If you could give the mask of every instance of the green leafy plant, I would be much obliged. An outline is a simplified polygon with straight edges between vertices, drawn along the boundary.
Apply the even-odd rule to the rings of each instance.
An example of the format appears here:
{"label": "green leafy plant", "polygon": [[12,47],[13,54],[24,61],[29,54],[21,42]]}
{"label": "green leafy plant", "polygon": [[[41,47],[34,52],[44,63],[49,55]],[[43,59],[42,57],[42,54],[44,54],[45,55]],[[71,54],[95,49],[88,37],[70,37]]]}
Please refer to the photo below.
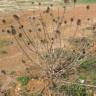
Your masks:
{"label": "green leafy plant", "polygon": [[61,92],[65,93],[67,95],[65,96],[94,96],[92,95],[93,94],[89,95],[91,93],[89,92],[88,91],[85,86],[80,85],[78,84],[79,85],[75,84],[70,84],[72,85],[68,84],[70,85],[62,85],[59,90]]}
{"label": "green leafy plant", "polygon": [[18,77],[17,80],[18,81],[19,81],[22,86],[27,85],[30,79],[28,76],[20,76],[22,77]]}

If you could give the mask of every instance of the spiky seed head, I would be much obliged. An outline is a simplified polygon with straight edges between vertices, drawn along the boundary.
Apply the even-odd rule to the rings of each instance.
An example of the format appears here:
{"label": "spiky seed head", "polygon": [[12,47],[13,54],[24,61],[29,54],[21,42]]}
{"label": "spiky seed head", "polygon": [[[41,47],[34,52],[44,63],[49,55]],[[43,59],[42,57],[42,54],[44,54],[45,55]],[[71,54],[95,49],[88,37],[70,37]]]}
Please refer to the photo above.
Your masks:
{"label": "spiky seed head", "polygon": [[62,22],[59,22],[60,27],[62,24]]}
{"label": "spiky seed head", "polygon": [[54,39],[52,36],[51,40],[53,41]]}
{"label": "spiky seed head", "polygon": [[3,30],[2,28],[2,32],[5,32],[4,28]]}
{"label": "spiky seed head", "polygon": [[85,54],[86,53],[85,49],[82,49],[82,53]]}
{"label": "spiky seed head", "polygon": [[47,13],[51,12],[50,11],[50,7],[47,7],[46,12]]}
{"label": "spiky seed head", "polygon": [[64,9],[67,9],[65,8],[67,7],[63,6]]}
{"label": "spiky seed head", "polygon": [[29,30],[30,34],[32,31],[30,28]]}
{"label": "spiky seed head", "polygon": [[4,20],[3,18],[2,23],[5,24],[6,22],[5,18]]}
{"label": "spiky seed head", "polygon": [[67,24],[67,21],[65,19],[64,24]]}
{"label": "spiky seed head", "polygon": [[53,4],[50,4],[51,7],[53,7]]}
{"label": "spiky seed head", "polygon": [[55,31],[57,32],[55,33],[60,34],[60,31],[58,30]]}
{"label": "spiky seed head", "polygon": [[26,61],[22,59],[22,63],[26,63]]}
{"label": "spiky seed head", "polygon": [[91,18],[87,18],[88,22],[90,19]]}
{"label": "spiky seed head", "polygon": [[39,40],[42,42],[40,43],[44,43],[44,40],[43,39]]}
{"label": "spiky seed head", "polygon": [[27,18],[31,20],[33,18],[30,16]]}
{"label": "spiky seed head", "polygon": [[39,1],[38,5],[40,6],[41,4]]}
{"label": "spiky seed head", "polygon": [[37,18],[33,17],[33,21],[34,20]]}
{"label": "spiky seed head", "polygon": [[54,22],[57,20],[53,19],[53,23]]}
{"label": "spiky seed head", "polygon": [[10,30],[7,30],[8,35],[10,32]]}
{"label": "spiky seed head", "polygon": [[19,33],[18,37],[19,35],[20,39],[22,37],[22,33]]}
{"label": "spiky seed head", "polygon": [[78,0],[74,0],[74,3],[78,2],[76,1]]}
{"label": "spiky seed head", "polygon": [[70,20],[72,23],[74,20],[72,16]]}
{"label": "spiky seed head", "polygon": [[24,28],[24,25],[21,25],[21,28]]}
{"label": "spiky seed head", "polygon": [[87,4],[86,9],[89,10],[90,8],[89,4],[88,6]]}
{"label": "spiky seed head", "polygon": [[81,25],[81,19],[79,19],[78,18],[77,23],[78,26]]}
{"label": "spiky seed head", "polygon": [[38,28],[38,31],[41,32],[41,28]]}
{"label": "spiky seed head", "polygon": [[33,5],[35,2],[32,2]]}
{"label": "spiky seed head", "polygon": [[24,28],[24,25],[20,25],[19,28],[20,29]]}
{"label": "spiky seed head", "polygon": [[50,12],[50,16],[53,16],[52,12],[51,14]]}
{"label": "spiky seed head", "polygon": [[14,14],[13,16],[15,20],[19,20],[20,18],[18,15]]}
{"label": "spiky seed head", "polygon": [[5,76],[6,75],[6,71],[5,70],[1,70],[1,74],[2,72]]}
{"label": "spiky seed head", "polygon": [[14,26],[12,25],[11,24],[11,29],[12,35],[16,35],[16,31]]}
{"label": "spiky seed head", "polygon": [[95,30],[96,28],[95,26],[93,26],[93,30]]}
{"label": "spiky seed head", "polygon": [[30,45],[30,42],[26,43],[29,45]]}

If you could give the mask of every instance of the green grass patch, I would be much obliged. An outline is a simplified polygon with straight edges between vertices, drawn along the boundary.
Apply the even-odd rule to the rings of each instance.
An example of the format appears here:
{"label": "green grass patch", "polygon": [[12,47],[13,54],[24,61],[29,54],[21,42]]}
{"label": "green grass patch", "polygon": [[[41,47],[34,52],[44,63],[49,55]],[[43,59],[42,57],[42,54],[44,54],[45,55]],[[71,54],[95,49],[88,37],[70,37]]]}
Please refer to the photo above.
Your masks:
{"label": "green grass patch", "polygon": [[81,65],[80,66],[80,70],[81,70],[78,75],[80,77],[77,79],[83,79],[89,82],[91,83],[89,84],[93,84],[96,85],[96,73],[95,75],[96,71],[96,57],[94,56],[95,57],[90,57],[83,61]]}
{"label": "green grass patch", "polygon": [[94,70],[94,69],[96,66],[96,58],[94,56],[93,58],[89,58],[83,62],[80,66],[82,68],[88,71],[93,70]]}
{"label": "green grass patch", "polygon": [[78,0],[78,3],[96,3],[96,0]]}
{"label": "green grass patch", "polygon": [[89,92],[89,90],[84,86],[75,84],[72,84],[68,85],[62,85],[59,90],[61,92],[65,93],[66,96],[93,96],[93,93]]}
{"label": "green grass patch", "polygon": [[21,76],[17,78],[17,82],[18,80],[22,86],[27,85],[30,80],[31,79],[27,76]]}

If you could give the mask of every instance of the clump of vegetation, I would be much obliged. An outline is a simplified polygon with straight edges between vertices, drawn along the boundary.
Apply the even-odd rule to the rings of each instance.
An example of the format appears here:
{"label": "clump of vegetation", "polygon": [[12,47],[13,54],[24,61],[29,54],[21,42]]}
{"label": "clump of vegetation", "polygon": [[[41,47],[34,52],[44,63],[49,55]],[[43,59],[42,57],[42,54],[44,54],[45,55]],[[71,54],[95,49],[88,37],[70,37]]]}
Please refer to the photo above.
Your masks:
{"label": "clump of vegetation", "polygon": [[96,1],[96,0],[78,0],[78,3],[95,3]]}
{"label": "clump of vegetation", "polygon": [[44,55],[44,58],[47,60],[48,64],[48,68],[46,70],[46,75],[47,73],[48,77],[53,78],[57,78],[58,76],[58,80],[60,78],[66,79],[68,77],[68,73],[69,75],[71,71],[72,72],[74,73],[72,69],[73,68],[72,65],[73,67],[75,63],[74,60],[76,59],[73,59],[77,57],[77,54],[74,54],[74,52],[66,50],[67,49],[59,48],[55,48],[57,49],[53,49],[55,50],[50,53],[49,52]]}
{"label": "clump of vegetation", "polygon": [[94,69],[96,65],[96,58],[95,57],[91,57],[89,58],[88,58],[85,60],[84,61],[80,66],[82,68],[88,71],[92,70],[96,70]]}
{"label": "clump of vegetation", "polygon": [[17,82],[18,80],[22,86],[27,85],[30,79],[28,76],[21,76],[17,78]]}
{"label": "clump of vegetation", "polygon": [[10,75],[15,75],[16,71],[12,71],[11,70]]}
{"label": "clump of vegetation", "polygon": [[[77,37],[79,38],[72,38],[68,40],[70,44],[72,44],[78,48],[79,47],[81,48],[82,45],[83,48],[89,48],[91,46],[92,42],[92,40],[88,37],[79,37],[81,38]],[[79,45],[80,45],[80,46],[79,46]]]}
{"label": "clump of vegetation", "polygon": [[85,86],[74,84],[71,84],[67,85],[62,85],[59,90],[61,92],[62,92],[67,96],[93,96],[93,94],[89,92],[88,91]]}

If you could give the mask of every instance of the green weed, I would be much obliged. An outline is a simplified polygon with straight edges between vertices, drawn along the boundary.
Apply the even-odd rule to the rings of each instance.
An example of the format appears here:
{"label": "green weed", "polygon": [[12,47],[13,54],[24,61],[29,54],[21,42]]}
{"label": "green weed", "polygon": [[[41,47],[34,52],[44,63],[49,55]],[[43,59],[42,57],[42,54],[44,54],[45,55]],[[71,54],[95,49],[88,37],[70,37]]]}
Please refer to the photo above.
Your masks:
{"label": "green weed", "polygon": [[20,76],[22,77],[18,77],[17,80],[18,81],[19,81],[22,86],[27,85],[30,79],[28,76]]}

